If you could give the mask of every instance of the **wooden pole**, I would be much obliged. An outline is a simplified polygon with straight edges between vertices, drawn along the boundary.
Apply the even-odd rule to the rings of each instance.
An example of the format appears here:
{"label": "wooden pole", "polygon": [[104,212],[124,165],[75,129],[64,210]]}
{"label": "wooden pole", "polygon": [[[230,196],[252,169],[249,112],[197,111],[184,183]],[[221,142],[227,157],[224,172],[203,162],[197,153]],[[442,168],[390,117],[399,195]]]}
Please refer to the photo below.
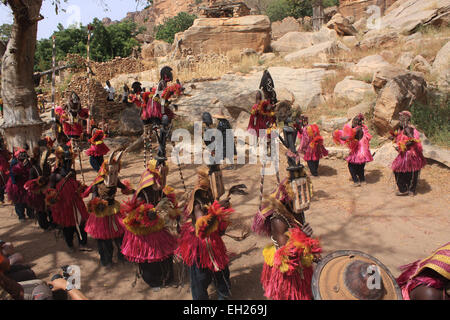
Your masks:
{"label": "wooden pole", "polygon": [[89,135],[91,133],[91,129],[92,111],[90,97],[90,80],[91,76],[90,65],[90,50],[91,32],[92,28],[91,25],[88,25],[88,29],[87,50],[87,84],[88,100],[88,104],[89,114],[87,124],[87,131]]}
{"label": "wooden pole", "polygon": [[51,96],[52,102],[52,110],[51,112],[52,120],[55,121],[55,96],[56,92],[55,88],[56,68],[56,43],[55,36],[52,36],[52,81],[51,90],[52,98]]}

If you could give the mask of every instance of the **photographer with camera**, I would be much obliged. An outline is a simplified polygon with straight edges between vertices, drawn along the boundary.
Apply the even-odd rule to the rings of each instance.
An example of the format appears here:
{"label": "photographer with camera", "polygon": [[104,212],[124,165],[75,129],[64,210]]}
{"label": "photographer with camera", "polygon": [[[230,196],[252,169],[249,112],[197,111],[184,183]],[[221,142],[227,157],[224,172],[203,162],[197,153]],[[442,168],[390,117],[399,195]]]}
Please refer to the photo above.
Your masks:
{"label": "photographer with camera", "polygon": [[70,274],[67,266],[62,268],[63,270],[63,275],[58,274],[52,277],[51,282],[47,283],[45,281],[37,279],[34,280],[18,282],[12,279],[5,274],[10,268],[10,264],[8,259],[0,253],[0,300],[88,300],[88,298],[79,290],[75,288],[73,281],[70,281]]}

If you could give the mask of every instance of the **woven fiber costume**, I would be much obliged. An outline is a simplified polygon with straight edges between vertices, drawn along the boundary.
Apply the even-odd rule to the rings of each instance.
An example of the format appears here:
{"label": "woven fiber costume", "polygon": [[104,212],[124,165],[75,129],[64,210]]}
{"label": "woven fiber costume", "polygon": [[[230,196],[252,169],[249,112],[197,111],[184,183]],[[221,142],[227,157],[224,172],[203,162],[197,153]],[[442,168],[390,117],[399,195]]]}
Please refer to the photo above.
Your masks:
{"label": "woven fiber costume", "polygon": [[6,185],[6,192],[10,201],[14,204],[16,213],[18,216],[19,220],[24,221],[25,219],[25,210],[28,218],[34,218],[34,214],[27,204],[27,192],[24,187],[25,183],[28,181],[30,172],[30,163],[29,158],[27,153],[24,149],[18,148],[14,153],[14,157],[11,161],[10,168],[10,178]]}
{"label": "woven fiber costume", "polygon": [[158,287],[166,285],[173,281],[173,256],[177,243],[176,238],[172,229],[173,223],[177,223],[181,214],[174,192],[174,189],[168,186],[162,187],[161,182],[160,173],[156,167],[157,161],[152,159],[147,166],[146,171],[142,174],[141,179],[132,200],[122,204],[123,224],[125,228],[125,233],[121,250],[126,259],[139,264],[139,271],[144,281],[151,287]]}
{"label": "woven fiber costume", "polygon": [[324,157],[328,155],[328,151],[326,149],[323,144],[323,139],[320,135],[320,130],[317,124],[308,125],[308,121],[307,117],[303,117],[303,123],[307,125],[302,128],[301,139],[301,143],[299,147],[298,152],[304,154],[304,159],[307,163],[311,173],[314,176],[318,176],[319,160]]}
{"label": "woven fiber costume", "polygon": [[397,278],[397,282],[402,289],[403,299],[408,300],[434,300],[439,299],[446,300],[450,300],[450,242],[437,249],[427,258],[400,267],[402,274]]}
{"label": "woven fiber costume", "polygon": [[48,158],[51,152],[51,151],[48,147],[48,140],[44,139],[39,141],[38,146],[33,149],[33,156],[31,160],[31,166],[29,176],[29,180],[25,183],[24,187],[27,191],[27,199],[28,207],[35,211],[39,225],[42,229],[47,230],[55,227],[52,221],[51,213],[46,204],[45,199],[45,190],[47,189],[51,173],[51,168],[48,162]]}
{"label": "woven fiber costume", "polygon": [[83,133],[84,129],[83,122],[88,119],[89,115],[89,110],[86,108],[82,108],[80,99],[76,93],[72,92],[69,98],[67,103],[64,108],[56,108],[55,111],[59,116],[60,122],[63,127],[63,131],[66,136],[70,138],[79,139]]}
{"label": "woven fiber costume", "polygon": [[104,157],[110,150],[104,142],[105,135],[103,131],[98,129],[93,129],[93,135],[89,142],[92,146],[86,151],[86,155],[90,157],[90,163],[93,169],[98,172],[104,161]]}
{"label": "woven fiber costume", "polygon": [[5,188],[9,179],[9,173],[10,167],[9,160],[10,162],[12,156],[10,152],[5,148],[4,141],[2,137],[0,137],[0,204],[4,203]]}
{"label": "woven fiber costume", "polygon": [[423,155],[423,151],[420,139],[420,133],[413,127],[409,123],[411,117],[411,113],[407,111],[400,112],[400,128],[392,133],[392,136],[397,146],[396,147],[399,153],[398,155],[392,164],[392,169],[394,172],[399,192],[396,194],[400,196],[407,195],[415,195],[420,171],[426,164],[426,160]]}
{"label": "woven fiber costume", "polygon": [[261,136],[260,130],[265,130],[270,128],[276,124],[276,118],[274,109],[277,102],[276,95],[274,88],[274,83],[272,78],[268,70],[265,70],[263,74],[259,88],[256,97],[256,102],[253,106],[251,110],[251,114],[247,130],[251,133],[259,137]]}
{"label": "woven fiber costume", "polygon": [[222,202],[214,201],[213,192],[211,188],[208,168],[202,167],[197,171],[198,177],[198,181],[184,210],[186,221],[182,227],[178,246],[176,253],[190,269],[191,291],[193,300],[208,300],[208,287],[213,280],[216,287],[219,299],[227,299],[230,295],[230,282],[229,278],[230,274],[228,266],[229,259],[225,245],[221,237],[224,233],[229,224],[229,216],[234,210],[231,208],[223,208]]}
{"label": "woven fiber costume", "polygon": [[369,144],[372,137],[368,130],[367,126],[363,122],[365,117],[361,114],[353,119],[351,127],[347,123],[342,130],[336,130],[333,134],[333,139],[336,144],[346,145],[350,150],[349,156],[346,158],[351,176],[356,186],[360,186],[362,182],[365,183],[365,164],[374,160],[371,153]]}
{"label": "woven fiber costume", "polygon": [[124,230],[120,222],[120,203],[114,199],[118,188],[121,188],[123,194],[128,195],[134,192],[128,185],[121,182],[118,177],[121,165],[120,161],[124,151],[116,151],[112,152],[108,160],[103,163],[97,177],[89,188],[83,193],[83,197],[88,197],[92,192],[92,200],[88,203],[89,214],[90,214],[86,224],[85,231],[93,238],[97,240],[100,261],[103,266],[108,266],[112,264],[114,250],[113,241],[116,245],[118,250],[118,259],[122,261],[121,247]]}
{"label": "woven fiber costume", "polygon": [[305,221],[304,212],[309,209],[312,196],[312,185],[304,167],[300,162],[298,153],[295,149],[295,142],[297,134],[297,130],[290,126],[290,116],[284,120],[285,124],[283,129],[284,137],[278,137],[288,150],[287,154],[289,177],[280,182],[270,196],[264,199],[253,221],[252,230],[257,234],[270,236],[273,244],[266,246],[263,252],[264,262],[261,281],[266,297],[275,300],[312,300],[311,282],[313,271],[312,262],[321,251],[318,240],[312,238],[312,229]]}
{"label": "woven fiber costume", "polygon": [[[311,283],[314,255],[321,252],[318,240],[311,238],[311,234],[306,235],[306,226],[303,212],[295,213],[294,204],[296,197],[290,179],[284,179],[269,197],[264,200],[261,210],[255,215],[252,228],[257,234],[270,236],[274,244],[266,246],[263,251],[264,261],[261,282],[265,292],[265,296],[274,300],[312,300]],[[276,229],[285,234],[281,237],[276,235]]]}
{"label": "woven fiber costume", "polygon": [[85,188],[76,178],[76,174],[72,167],[74,154],[70,147],[66,146],[61,146],[56,149],[55,154],[57,159],[55,168],[50,177],[50,181],[49,188],[46,192],[46,201],[47,205],[51,210],[54,223],[62,227],[65,240],[69,248],[73,250],[73,238],[75,232],[79,240],[80,249],[84,250],[87,243],[87,235],[84,230],[86,221],[90,217],[82,198],[82,194]]}

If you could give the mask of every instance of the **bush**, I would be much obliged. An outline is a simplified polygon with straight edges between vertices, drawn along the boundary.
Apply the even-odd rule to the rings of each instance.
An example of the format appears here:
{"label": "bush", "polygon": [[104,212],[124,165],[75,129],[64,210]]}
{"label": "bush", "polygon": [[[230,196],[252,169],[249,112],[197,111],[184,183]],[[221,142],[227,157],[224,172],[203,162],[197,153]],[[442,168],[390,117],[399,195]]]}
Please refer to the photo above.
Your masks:
{"label": "bush", "polygon": [[156,39],[165,41],[171,44],[173,43],[175,34],[179,32],[183,32],[193,25],[194,21],[197,17],[195,15],[191,15],[185,12],[181,12],[175,17],[167,20],[161,25],[156,26],[155,29]]}
{"label": "bush", "polygon": [[[301,17],[309,16],[313,16],[313,6],[314,0],[274,0],[268,5],[266,9],[266,13],[272,22],[282,20],[287,17],[291,16],[297,19]],[[324,8],[332,6],[339,6],[339,0],[324,0],[323,3]]]}
{"label": "bush", "polygon": [[280,21],[289,16],[290,12],[289,4],[287,0],[276,0],[271,2],[268,6],[266,10],[266,13],[269,18],[272,22],[276,21]]}
{"label": "bush", "polygon": [[412,120],[413,124],[429,138],[434,143],[448,147],[450,147],[450,95],[434,95],[430,97],[428,105],[416,102],[411,106]]}

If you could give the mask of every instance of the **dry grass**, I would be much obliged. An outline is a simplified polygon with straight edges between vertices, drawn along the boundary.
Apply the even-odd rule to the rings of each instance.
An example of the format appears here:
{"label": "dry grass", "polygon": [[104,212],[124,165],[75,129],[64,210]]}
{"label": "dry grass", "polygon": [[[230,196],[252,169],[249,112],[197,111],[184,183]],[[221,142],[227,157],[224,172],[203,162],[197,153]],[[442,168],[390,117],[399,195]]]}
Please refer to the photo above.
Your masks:
{"label": "dry grass", "polygon": [[351,74],[349,70],[347,69],[338,69],[335,74],[332,75],[325,78],[322,82],[322,93],[325,94],[333,94],[336,84],[343,80],[347,76]]}

